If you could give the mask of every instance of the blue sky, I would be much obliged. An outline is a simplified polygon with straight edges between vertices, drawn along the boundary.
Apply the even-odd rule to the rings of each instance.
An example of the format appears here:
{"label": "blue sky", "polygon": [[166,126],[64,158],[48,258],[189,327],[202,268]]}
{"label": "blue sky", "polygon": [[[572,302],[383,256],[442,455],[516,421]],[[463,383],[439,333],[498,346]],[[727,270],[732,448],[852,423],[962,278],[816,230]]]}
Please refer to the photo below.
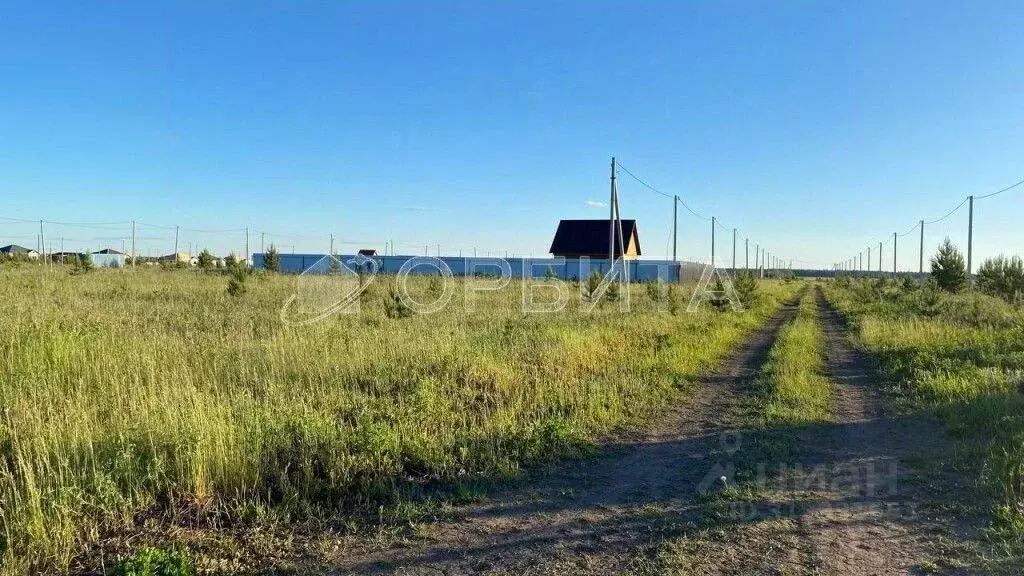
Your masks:
{"label": "blue sky", "polygon": [[[679,194],[694,208],[780,256],[826,266],[948,211],[967,195],[991,192],[1024,178],[1024,5],[1018,2],[558,2],[554,3],[208,2],[87,3],[9,2],[0,21],[0,217],[89,223],[139,220],[140,253],[169,253],[179,224],[181,249],[242,250],[248,225],[251,250],[258,250],[261,232],[288,251],[326,251],[333,233],[340,249],[396,243],[400,253],[480,252],[544,255],[559,218],[607,217],[606,202],[610,156],[667,194]],[[1024,252],[1024,189],[976,204],[977,255]],[[622,216],[638,219],[644,256],[668,254],[672,203],[620,174]],[[93,227],[47,224],[45,236],[68,249],[119,244],[130,231],[123,223]],[[710,224],[680,210],[679,256],[704,261],[710,253]],[[966,209],[926,229],[930,247],[947,234],[966,245]],[[0,221],[0,240],[34,245],[39,224]],[[916,233],[900,240],[899,267],[916,269]],[[717,253],[731,261],[731,233],[721,230]]]}

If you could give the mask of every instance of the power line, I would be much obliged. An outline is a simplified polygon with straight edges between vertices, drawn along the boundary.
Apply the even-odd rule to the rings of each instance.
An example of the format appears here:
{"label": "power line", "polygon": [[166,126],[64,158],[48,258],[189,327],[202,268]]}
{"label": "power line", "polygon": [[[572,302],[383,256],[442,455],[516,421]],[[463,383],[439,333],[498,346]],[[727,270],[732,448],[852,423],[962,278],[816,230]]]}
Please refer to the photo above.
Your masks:
{"label": "power line", "polygon": [[925,222],[926,225],[928,225],[940,222],[948,218],[958,211],[962,206],[968,202],[969,198],[964,198],[964,200],[954,208],[943,216],[937,219]]}
{"label": "power line", "polygon": [[700,214],[694,210],[683,200],[677,196],[663,192],[648,183],[634,174],[621,164],[617,162],[617,168],[620,169],[639,183],[651,191],[669,199],[674,199],[680,203],[686,210],[696,217],[707,221],[711,221],[711,218]]}
{"label": "power line", "polygon": [[920,222],[914,224],[914,226],[905,232],[901,234],[897,235],[900,237],[904,237],[910,234],[916,230],[920,225]]}
{"label": "power line", "polygon": [[1024,184],[1024,179],[1012,185],[999,191],[994,192],[990,194],[986,194],[985,196],[975,196],[974,199],[977,200],[982,200],[986,198],[990,198],[994,196],[997,196],[1005,192],[1010,191]]}
{"label": "power line", "polygon": [[621,170],[648,189],[653,192],[669,199],[673,199],[674,195],[663,192],[652,186],[634,174],[620,163],[616,162],[617,168]]}

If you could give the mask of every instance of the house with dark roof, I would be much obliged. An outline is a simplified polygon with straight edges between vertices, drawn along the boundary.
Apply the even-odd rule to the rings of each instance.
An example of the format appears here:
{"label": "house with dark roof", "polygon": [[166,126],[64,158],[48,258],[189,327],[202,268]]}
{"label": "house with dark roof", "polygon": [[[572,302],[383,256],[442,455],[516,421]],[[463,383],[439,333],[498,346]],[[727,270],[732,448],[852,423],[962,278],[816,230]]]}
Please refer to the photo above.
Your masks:
{"label": "house with dark roof", "polygon": [[377,256],[377,250],[373,249],[358,249],[358,255],[369,257],[373,257]]}
{"label": "house with dark roof", "polygon": [[21,255],[29,258],[36,259],[39,255],[37,251],[14,244],[0,247],[0,255],[12,256]]}
{"label": "house with dark roof", "polygon": [[64,263],[77,263],[87,256],[83,253],[75,252],[55,252],[48,255],[50,261]]}
{"label": "house with dark roof", "polygon": [[[549,251],[553,256],[574,259],[585,257],[593,259],[608,259],[610,219],[599,220],[561,220],[559,224]],[[625,260],[634,259],[641,254],[636,220],[625,220],[621,220]],[[621,257],[623,251],[619,248],[616,228],[615,258]]]}

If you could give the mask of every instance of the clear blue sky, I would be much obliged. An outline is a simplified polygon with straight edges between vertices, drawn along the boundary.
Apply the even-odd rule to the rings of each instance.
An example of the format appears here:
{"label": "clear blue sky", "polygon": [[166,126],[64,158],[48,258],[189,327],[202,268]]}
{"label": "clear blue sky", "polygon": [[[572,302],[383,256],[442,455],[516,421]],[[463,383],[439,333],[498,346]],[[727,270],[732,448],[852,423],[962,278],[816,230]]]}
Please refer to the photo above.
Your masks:
{"label": "clear blue sky", "polygon": [[[559,218],[607,217],[607,209],[587,204],[607,201],[610,156],[666,193],[679,194],[697,211],[714,216],[782,256],[828,265],[952,208],[967,194],[987,194],[1024,177],[1024,4],[1013,2],[563,2],[559,3],[235,2],[7,2],[0,23],[0,217],[75,222],[137,221],[196,230],[253,229],[249,247],[258,251],[260,230],[288,251],[326,251],[331,232],[342,250],[394,241],[403,253],[471,251],[544,255]],[[1024,190],[1015,190],[976,205],[976,244],[979,256],[1024,251]],[[623,217],[637,218],[645,257],[667,254],[672,204],[623,175],[620,188]],[[47,225],[47,238],[65,238],[66,249],[121,244],[125,225],[96,228]],[[708,259],[709,225],[681,210],[679,252],[686,259]],[[181,249],[243,250],[242,234],[182,232]],[[170,252],[174,230],[139,227],[140,252]],[[0,244],[11,240],[34,246],[38,224],[0,221]],[[948,234],[966,244],[965,210],[928,230],[929,246]],[[900,268],[916,267],[916,235],[901,239]],[[731,237],[721,232],[718,253],[731,260]]]}

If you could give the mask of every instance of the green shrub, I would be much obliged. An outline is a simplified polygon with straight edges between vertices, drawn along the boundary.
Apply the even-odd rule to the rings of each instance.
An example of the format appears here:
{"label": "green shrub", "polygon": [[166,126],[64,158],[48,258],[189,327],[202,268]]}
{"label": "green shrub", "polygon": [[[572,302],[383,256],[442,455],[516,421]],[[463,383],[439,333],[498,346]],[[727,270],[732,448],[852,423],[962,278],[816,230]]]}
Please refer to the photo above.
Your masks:
{"label": "green shrub", "polygon": [[412,316],[413,312],[411,308],[406,303],[402,298],[399,290],[392,285],[389,289],[387,298],[384,300],[385,314],[390,318],[394,318],[398,319]]}
{"label": "green shrub", "polygon": [[264,267],[267,272],[280,272],[280,256],[278,251],[272,243],[266,251],[264,261]]}
{"label": "green shrub", "polygon": [[196,573],[191,561],[186,554],[176,551],[169,551],[157,548],[146,547],[139,550],[132,556],[120,561],[107,576],[191,576]]}
{"label": "green shrub", "polygon": [[1007,258],[1002,255],[985,260],[977,274],[977,286],[979,290],[987,294],[1000,297],[1011,302],[1020,298],[1020,294],[1024,293],[1024,260],[1016,256]]}
{"label": "green shrub", "polygon": [[228,294],[234,297],[241,297],[246,293],[247,289],[245,284],[248,274],[246,268],[242,265],[236,263],[232,269],[231,276],[228,281],[227,290]]}
{"label": "green shrub", "polygon": [[734,290],[744,306],[748,306],[752,305],[755,298],[757,289],[757,280],[751,270],[744,270],[739,272],[734,283]]}
{"label": "green shrub", "polygon": [[955,293],[964,289],[967,285],[967,274],[963,256],[947,236],[940,246],[936,254],[931,260],[931,276],[935,278],[940,288],[949,292]]}
{"label": "green shrub", "polygon": [[208,249],[204,249],[199,255],[197,259],[197,263],[198,267],[204,270],[209,269],[213,267],[213,256]]}

